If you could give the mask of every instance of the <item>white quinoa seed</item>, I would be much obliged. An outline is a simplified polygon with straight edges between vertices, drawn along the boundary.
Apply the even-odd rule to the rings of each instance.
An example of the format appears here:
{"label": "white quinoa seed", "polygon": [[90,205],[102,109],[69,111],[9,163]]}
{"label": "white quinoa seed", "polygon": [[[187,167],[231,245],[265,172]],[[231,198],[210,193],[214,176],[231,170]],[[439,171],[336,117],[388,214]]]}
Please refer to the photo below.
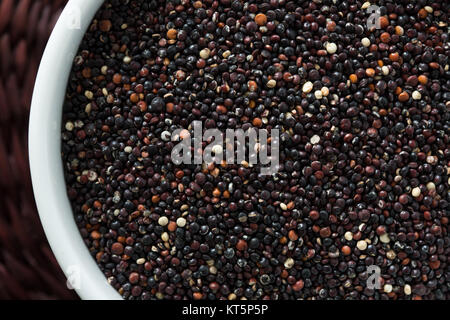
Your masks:
{"label": "white quinoa seed", "polygon": [[267,82],[267,87],[270,88],[274,88],[277,84],[278,83],[274,80],[272,79]]}
{"label": "white quinoa seed", "polygon": [[344,234],[344,238],[348,241],[351,241],[353,239],[353,235],[352,232],[348,231]]}
{"label": "white quinoa seed", "polygon": [[371,41],[366,37],[362,39],[361,42],[364,47],[369,47],[371,43]]}
{"label": "white quinoa seed", "polygon": [[368,8],[370,8],[368,7],[372,4],[371,3],[367,1],[368,2],[364,2],[361,7],[362,10],[364,10]]}
{"label": "white quinoa seed", "polygon": [[289,269],[293,267],[295,263],[293,259],[292,258],[288,258],[284,263],[285,268]]}
{"label": "white quinoa seed", "polygon": [[322,99],[323,95],[321,90],[316,90],[314,93],[315,98],[319,100]]}
{"label": "white quinoa seed", "polygon": [[129,153],[133,152],[132,151],[132,147],[131,146],[127,146],[124,148],[124,152]]}
{"label": "white quinoa seed", "polygon": [[171,137],[171,135],[169,131],[163,131],[161,134],[161,139],[164,141],[169,141]]}
{"label": "white quinoa seed", "polygon": [[181,228],[185,227],[186,223],[186,219],[182,217],[179,217],[176,221],[177,226]]}
{"label": "white quinoa seed", "polygon": [[231,55],[231,51],[230,50],[227,50],[221,55],[225,58],[227,58]]}
{"label": "white quinoa seed", "polygon": [[390,239],[387,233],[384,233],[384,234],[380,236],[380,241],[383,243],[389,243],[390,241]]}
{"label": "white quinoa seed", "polygon": [[329,54],[334,54],[337,50],[337,45],[334,43],[330,42],[326,44],[326,49]]}
{"label": "white quinoa seed", "polygon": [[313,86],[312,82],[309,81],[305,83],[302,88],[303,93],[307,93],[311,92],[311,91],[313,87]]}
{"label": "white quinoa seed", "polygon": [[396,254],[393,250],[389,250],[386,254],[386,256],[389,258],[387,259],[394,260],[396,256]]}
{"label": "white quinoa seed", "polygon": [[72,131],[74,128],[74,124],[70,121],[68,121],[65,125],[65,129],[68,131]]}
{"label": "white quinoa seed", "polygon": [[421,193],[421,191],[419,187],[416,187],[412,189],[412,196],[415,197],[419,197]]}
{"label": "white quinoa seed", "polygon": [[167,217],[163,216],[158,219],[158,224],[162,226],[166,226],[167,225],[169,221]]}
{"label": "white quinoa seed", "polygon": [[412,291],[411,286],[408,284],[407,283],[404,287],[404,291],[405,295],[411,295]]}
{"label": "white quinoa seed", "polygon": [[86,90],[84,94],[86,98],[91,99],[89,100],[93,99],[94,96],[92,92],[88,90]]}
{"label": "white quinoa seed", "polygon": [[412,93],[412,98],[415,100],[420,100],[421,98],[422,97],[420,92],[416,90]]}
{"label": "white quinoa seed", "polygon": [[388,284],[385,284],[383,289],[385,293],[388,293],[392,292],[393,288],[392,285]]}
{"label": "white quinoa seed", "polygon": [[320,137],[317,135],[315,135],[310,138],[310,143],[314,145],[315,144],[319,143],[320,141]]}
{"label": "white quinoa seed", "polygon": [[357,248],[362,251],[366,250],[367,246],[367,242],[363,240],[361,240],[357,242]]}
{"label": "white quinoa seed", "polygon": [[201,58],[204,59],[208,59],[210,54],[210,50],[211,49],[205,48],[201,50],[200,53],[199,52]]}

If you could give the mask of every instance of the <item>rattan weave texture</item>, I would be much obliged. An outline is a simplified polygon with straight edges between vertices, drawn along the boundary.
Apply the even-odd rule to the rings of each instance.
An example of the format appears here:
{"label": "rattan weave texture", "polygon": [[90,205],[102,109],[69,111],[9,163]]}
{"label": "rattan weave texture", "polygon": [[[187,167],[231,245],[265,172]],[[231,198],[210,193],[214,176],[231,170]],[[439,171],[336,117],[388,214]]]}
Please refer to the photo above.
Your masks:
{"label": "rattan weave texture", "polygon": [[27,132],[30,103],[35,78],[41,56],[48,38],[66,0],[0,0],[0,299],[69,299],[76,298],[75,293],[66,287],[64,277],[49,247],[41,226],[34,202],[28,165],[27,146]]}

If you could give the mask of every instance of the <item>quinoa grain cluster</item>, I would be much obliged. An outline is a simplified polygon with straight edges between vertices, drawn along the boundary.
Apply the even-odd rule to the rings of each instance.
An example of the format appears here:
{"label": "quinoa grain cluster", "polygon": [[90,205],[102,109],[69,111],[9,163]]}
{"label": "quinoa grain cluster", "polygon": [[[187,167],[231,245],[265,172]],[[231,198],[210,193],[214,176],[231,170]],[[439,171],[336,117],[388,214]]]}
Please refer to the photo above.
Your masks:
{"label": "quinoa grain cluster", "polygon": [[[68,84],[62,127],[62,150],[68,194],[81,235],[108,281],[125,299],[449,299],[449,179],[450,146],[449,2],[432,0],[377,0],[379,29],[370,25],[370,2],[359,1],[301,0],[196,0],[107,0],[95,17],[80,46]],[[244,164],[175,165],[169,156],[174,146],[169,134],[180,127],[189,130],[193,120],[202,121],[204,129],[253,128],[280,129],[280,170],[273,176],[261,176],[258,167]],[[380,267],[379,288],[373,288],[370,270],[371,265]]]}

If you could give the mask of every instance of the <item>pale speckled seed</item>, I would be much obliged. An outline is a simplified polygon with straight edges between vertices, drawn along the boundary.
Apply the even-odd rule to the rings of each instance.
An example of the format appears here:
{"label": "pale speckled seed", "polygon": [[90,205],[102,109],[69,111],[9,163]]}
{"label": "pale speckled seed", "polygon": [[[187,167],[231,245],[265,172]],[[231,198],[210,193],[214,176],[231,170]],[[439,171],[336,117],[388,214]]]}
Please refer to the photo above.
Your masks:
{"label": "pale speckled seed", "polygon": [[294,261],[292,258],[288,258],[288,260],[287,258],[284,264],[285,268],[289,269],[293,267],[295,262]]}
{"label": "pale speckled seed", "polygon": [[416,92],[415,90],[412,94],[412,98],[415,100],[420,100],[421,98],[422,97],[420,92],[416,90]]}
{"label": "pale speckled seed", "polygon": [[313,87],[313,86],[312,82],[309,81],[307,82],[303,85],[302,90],[304,93],[308,93],[311,92],[311,91]]}
{"label": "pale speckled seed", "polygon": [[419,187],[416,187],[412,189],[412,196],[415,197],[419,197],[421,193],[421,191]]}
{"label": "pale speckled seed", "polygon": [[366,249],[367,247],[367,242],[363,240],[361,240],[357,242],[357,248],[362,251]]}
{"label": "pale speckled seed", "polygon": [[362,39],[361,42],[364,47],[369,47],[371,43],[371,41],[366,37]]}
{"label": "pale speckled seed", "polygon": [[201,50],[200,53],[199,52],[201,58],[204,59],[208,59],[210,54],[210,50],[211,49],[205,48]]}
{"label": "pale speckled seed", "polygon": [[380,241],[383,243],[389,243],[390,241],[390,239],[387,233],[384,234],[380,236]]}
{"label": "pale speckled seed", "polygon": [[326,49],[329,54],[334,54],[337,50],[337,45],[334,43],[330,42],[326,44]]}
{"label": "pale speckled seed", "polygon": [[163,216],[158,219],[158,224],[162,226],[166,226],[167,225],[169,221],[167,217]]}
{"label": "pale speckled seed", "polygon": [[278,83],[274,80],[272,79],[268,81],[266,85],[267,85],[268,88],[274,88],[277,84]]}
{"label": "pale speckled seed", "polygon": [[323,95],[321,90],[316,90],[314,93],[315,98],[319,100],[322,99]]}
{"label": "pale speckled seed", "polygon": [[408,284],[407,283],[404,287],[404,291],[405,295],[411,295],[412,291],[411,286]]}
{"label": "pale speckled seed", "polygon": [[179,218],[178,218],[176,222],[177,226],[182,228],[183,227],[186,225],[186,219],[181,217]]}
{"label": "pale speckled seed", "polygon": [[320,136],[316,135],[312,136],[310,139],[310,143],[314,145],[315,144],[319,143],[320,141]]}

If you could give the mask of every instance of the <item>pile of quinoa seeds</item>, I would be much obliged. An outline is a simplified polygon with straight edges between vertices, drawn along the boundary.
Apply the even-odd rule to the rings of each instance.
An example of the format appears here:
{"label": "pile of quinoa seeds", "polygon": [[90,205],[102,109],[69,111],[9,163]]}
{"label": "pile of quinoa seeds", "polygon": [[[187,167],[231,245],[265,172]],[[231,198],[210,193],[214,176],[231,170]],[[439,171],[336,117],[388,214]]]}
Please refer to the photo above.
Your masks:
{"label": "pile of quinoa seeds", "polygon": [[[262,299],[450,299],[449,189],[450,139],[449,1],[430,0],[379,0],[374,14],[379,26],[370,24],[368,9],[372,3],[356,0],[166,0],[107,0],[93,19],[75,57],[67,88],[62,127],[62,155],[68,194],[79,230],[89,251],[111,285],[126,299],[224,299],[229,300]],[[180,127],[190,131],[193,120],[202,121],[203,128],[280,130],[280,168],[275,175],[262,175],[257,164],[174,164],[171,160],[172,141],[169,134]]]}

